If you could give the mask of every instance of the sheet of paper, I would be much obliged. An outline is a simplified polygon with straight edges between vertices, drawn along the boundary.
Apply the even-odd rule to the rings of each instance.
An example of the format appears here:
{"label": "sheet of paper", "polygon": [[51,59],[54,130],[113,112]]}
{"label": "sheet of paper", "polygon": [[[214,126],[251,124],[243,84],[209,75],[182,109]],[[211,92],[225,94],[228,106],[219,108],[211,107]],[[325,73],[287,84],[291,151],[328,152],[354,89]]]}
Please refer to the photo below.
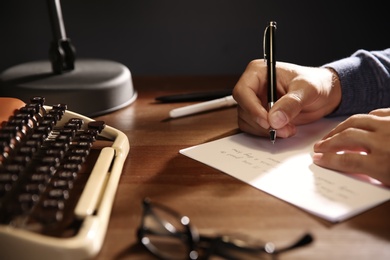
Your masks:
{"label": "sheet of paper", "polygon": [[239,134],[180,150],[182,154],[219,170],[270,194],[299,207],[313,214],[332,222],[342,221],[369,209],[390,199],[390,190],[361,180],[351,176],[323,168],[313,164],[311,156],[314,142],[320,139],[342,119],[322,119],[317,122],[299,127],[297,135],[287,139],[278,138],[274,145],[266,138],[255,137],[244,133]]}

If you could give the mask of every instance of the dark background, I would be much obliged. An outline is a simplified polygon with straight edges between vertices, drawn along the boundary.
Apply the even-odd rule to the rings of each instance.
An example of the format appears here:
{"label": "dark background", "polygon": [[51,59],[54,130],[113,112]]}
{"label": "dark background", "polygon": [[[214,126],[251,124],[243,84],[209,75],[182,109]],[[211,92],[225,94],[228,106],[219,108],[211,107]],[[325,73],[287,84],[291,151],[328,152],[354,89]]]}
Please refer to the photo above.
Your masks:
{"label": "dark background", "polygon": [[[62,0],[61,3],[67,34],[77,49],[77,57],[107,59],[121,62],[129,68],[133,75],[240,75],[250,60],[262,57],[262,38],[264,29],[268,21],[273,20],[278,22],[277,39],[277,59],[298,64],[316,66],[350,55],[359,48],[374,50],[389,47],[389,35],[390,23],[387,10],[379,1],[355,1],[348,3],[341,1],[288,1],[274,0],[270,1],[252,0],[199,0],[193,1],[175,0]],[[0,0],[0,71],[17,64],[35,60],[48,59],[48,52],[51,35],[46,0]]]}

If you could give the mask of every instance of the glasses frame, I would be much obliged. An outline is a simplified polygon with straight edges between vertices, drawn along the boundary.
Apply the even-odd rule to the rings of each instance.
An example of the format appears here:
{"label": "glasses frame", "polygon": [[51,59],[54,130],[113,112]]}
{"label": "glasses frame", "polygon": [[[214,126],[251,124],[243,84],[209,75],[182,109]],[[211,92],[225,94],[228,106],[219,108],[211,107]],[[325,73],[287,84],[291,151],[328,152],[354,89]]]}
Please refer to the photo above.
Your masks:
{"label": "glasses frame", "polygon": [[[189,260],[205,260],[214,255],[221,257],[228,260],[239,260],[236,258],[231,256],[226,253],[227,249],[250,254],[267,254],[271,259],[275,259],[276,256],[281,253],[287,251],[310,244],[314,239],[310,233],[306,233],[297,240],[288,246],[276,250],[274,244],[270,242],[265,243],[261,246],[251,246],[234,243],[234,239],[228,236],[217,236],[213,237],[200,235],[195,227],[192,226],[188,217],[180,214],[174,210],[162,204],[152,202],[150,198],[146,197],[142,202],[143,213],[140,226],[137,230],[137,236],[139,243],[158,259],[165,260],[169,259],[157,248],[151,243],[147,237],[148,234],[157,235],[177,237],[188,247],[187,258]],[[150,216],[157,222],[164,226],[168,223],[165,219],[161,219],[154,211],[153,208],[157,208],[169,214],[173,217],[178,219],[183,226],[185,232],[173,232],[166,228],[165,233],[157,233],[154,231],[147,228],[145,224],[146,217]],[[182,221],[184,219],[187,221]]]}
{"label": "glasses frame", "polygon": [[[167,235],[165,234],[159,234],[148,229],[145,224],[145,220],[148,215],[163,226],[165,226],[166,221],[160,218],[154,213],[153,208],[155,207],[160,209],[178,219],[186,218],[170,208],[158,203],[152,203],[149,198],[144,198],[142,203],[143,207],[143,212],[142,217],[141,224],[137,231],[137,236],[139,241],[147,250],[160,259],[167,259],[158,249],[147,240],[145,241],[146,235],[150,234],[157,235]],[[181,222],[185,230],[184,234],[186,237],[185,242],[190,250],[189,249],[188,255],[188,259],[198,259],[198,257],[192,255],[197,254],[195,250],[199,241],[199,236],[197,231],[191,226],[189,220],[187,223],[182,221]],[[174,233],[167,229],[166,230],[169,234],[170,232],[170,236],[176,237],[183,237],[183,233]],[[185,239],[181,238],[182,242]]]}

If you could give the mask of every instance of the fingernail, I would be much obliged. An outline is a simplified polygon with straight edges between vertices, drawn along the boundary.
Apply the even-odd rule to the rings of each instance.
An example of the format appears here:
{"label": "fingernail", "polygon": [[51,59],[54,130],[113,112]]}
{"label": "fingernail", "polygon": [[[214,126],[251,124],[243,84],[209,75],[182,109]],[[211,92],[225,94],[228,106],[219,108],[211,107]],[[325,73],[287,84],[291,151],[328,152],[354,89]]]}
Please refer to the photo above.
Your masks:
{"label": "fingernail", "polygon": [[312,156],[313,162],[318,162],[322,159],[323,155],[322,153],[314,153]]}
{"label": "fingernail", "polygon": [[270,118],[269,118],[271,126],[277,129],[282,127],[286,125],[288,122],[287,116],[282,111],[278,110],[279,111],[276,111],[271,114],[270,113]]}

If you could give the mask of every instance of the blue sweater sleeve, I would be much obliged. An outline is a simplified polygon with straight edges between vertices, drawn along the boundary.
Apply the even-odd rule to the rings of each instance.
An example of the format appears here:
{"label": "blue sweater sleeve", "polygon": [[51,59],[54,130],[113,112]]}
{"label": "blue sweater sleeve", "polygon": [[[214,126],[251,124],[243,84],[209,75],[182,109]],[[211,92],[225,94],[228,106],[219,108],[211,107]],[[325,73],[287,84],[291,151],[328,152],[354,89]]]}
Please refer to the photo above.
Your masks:
{"label": "blue sweater sleeve", "polygon": [[390,107],[390,48],[385,50],[373,51],[359,50],[349,57],[329,63],[323,66],[334,69],[339,76],[342,90],[342,99],[338,108],[328,116],[334,116],[349,115],[359,113],[367,113],[378,108]]}

